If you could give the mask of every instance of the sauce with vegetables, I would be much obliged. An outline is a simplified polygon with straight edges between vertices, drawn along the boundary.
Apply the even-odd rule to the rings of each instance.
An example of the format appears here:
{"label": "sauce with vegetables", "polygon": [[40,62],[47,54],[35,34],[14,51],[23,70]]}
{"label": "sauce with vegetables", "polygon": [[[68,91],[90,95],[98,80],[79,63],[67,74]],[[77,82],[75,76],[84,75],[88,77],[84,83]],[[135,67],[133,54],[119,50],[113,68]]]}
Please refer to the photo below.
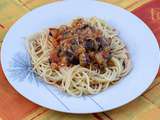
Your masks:
{"label": "sauce with vegetables", "polygon": [[91,25],[85,20],[81,18],[74,20],[70,26],[63,25],[58,28],[50,28],[49,31],[49,40],[51,40],[52,41],[53,49],[50,54],[50,58],[49,61],[53,69],[58,69],[61,67],[65,66],[69,67],[74,65],[78,65],[78,64],[84,67],[89,68],[96,70],[100,70],[103,73],[105,71],[105,67],[109,66],[110,65],[114,66],[113,65],[110,59],[111,59],[110,48],[111,40],[104,37],[101,31]]}

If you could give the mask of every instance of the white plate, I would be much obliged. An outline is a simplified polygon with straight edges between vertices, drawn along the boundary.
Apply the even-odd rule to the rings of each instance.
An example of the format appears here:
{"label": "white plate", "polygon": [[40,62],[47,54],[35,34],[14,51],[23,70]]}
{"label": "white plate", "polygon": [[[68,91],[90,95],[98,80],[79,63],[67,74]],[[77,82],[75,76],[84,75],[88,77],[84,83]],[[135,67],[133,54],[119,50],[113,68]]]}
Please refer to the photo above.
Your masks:
{"label": "white plate", "polygon": [[[1,58],[2,67],[9,82],[19,93],[31,101],[40,105],[54,110],[66,112],[71,113],[88,113],[99,112],[113,109],[123,105],[131,101],[143,93],[149,86],[153,81],[155,77],[158,70],[160,59],[159,48],[155,38],[153,34],[149,28],[139,19],[128,11],[112,5],[98,2],[94,1],[84,1],[86,2],[78,1],[64,1],[46,5],[36,9],[30,12],[18,20],[10,29],[6,36],[2,45]],[[36,32],[48,27],[56,25],[64,24],[79,16],[87,17],[96,16],[105,20],[110,24],[116,28],[120,32],[120,36],[125,43],[128,47],[130,54],[132,60],[133,68],[129,75],[122,80],[120,80],[117,84],[112,86],[99,94],[90,96],[78,97],[69,96],[53,87],[37,80],[33,75],[26,76],[30,69],[30,62],[28,58],[28,54],[25,48],[24,38]]]}

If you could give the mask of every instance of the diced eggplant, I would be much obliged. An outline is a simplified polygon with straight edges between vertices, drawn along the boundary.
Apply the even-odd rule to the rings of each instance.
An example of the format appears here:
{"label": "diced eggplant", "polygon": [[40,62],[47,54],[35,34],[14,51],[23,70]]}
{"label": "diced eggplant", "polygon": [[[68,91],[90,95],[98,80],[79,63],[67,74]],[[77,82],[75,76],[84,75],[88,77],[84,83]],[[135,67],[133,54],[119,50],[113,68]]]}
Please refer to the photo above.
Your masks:
{"label": "diced eggplant", "polygon": [[89,54],[83,53],[79,55],[79,61],[81,66],[85,66],[89,64],[90,63],[90,59],[88,55]]}
{"label": "diced eggplant", "polygon": [[85,46],[84,44],[86,50],[94,51],[95,49],[95,47],[94,40],[89,39],[85,40],[85,44],[84,42]]}
{"label": "diced eggplant", "polygon": [[103,64],[104,63],[104,59],[102,55],[103,54],[98,53],[95,55],[96,61],[98,64]]}
{"label": "diced eggplant", "polygon": [[79,63],[79,58],[78,60],[75,56],[72,60],[72,61],[69,62],[74,65],[78,65]]}
{"label": "diced eggplant", "polygon": [[66,57],[62,57],[60,61],[60,66],[67,66],[68,62],[67,58]]}
{"label": "diced eggplant", "polygon": [[68,49],[65,53],[68,59],[71,60],[74,58],[74,52],[70,49]]}
{"label": "diced eggplant", "polygon": [[98,45],[98,49],[101,50],[103,50],[110,45],[110,40],[106,40],[106,38],[102,37],[97,37],[96,40]]}

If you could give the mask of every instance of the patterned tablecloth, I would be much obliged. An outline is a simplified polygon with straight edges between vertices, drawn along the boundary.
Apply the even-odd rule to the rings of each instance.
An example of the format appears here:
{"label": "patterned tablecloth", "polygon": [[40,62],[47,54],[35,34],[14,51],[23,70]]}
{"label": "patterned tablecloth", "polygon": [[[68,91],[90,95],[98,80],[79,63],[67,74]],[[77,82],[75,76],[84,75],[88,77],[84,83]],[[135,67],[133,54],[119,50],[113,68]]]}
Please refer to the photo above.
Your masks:
{"label": "patterned tablecloth", "polygon": [[[57,120],[160,120],[160,71],[158,74],[153,83],[145,93],[133,101],[128,104],[116,109],[110,111],[99,113],[83,115],[68,114],[54,111],[41,107],[27,100],[14,90],[11,86],[6,79],[0,65],[0,120]],[[117,5],[126,9],[130,11],[134,14],[140,18],[151,28],[155,35],[160,45],[160,0],[104,0],[101,2],[106,2]],[[47,3],[55,2],[55,0],[0,0],[0,43],[2,42],[5,35],[8,30],[13,23],[19,18],[32,9]]]}

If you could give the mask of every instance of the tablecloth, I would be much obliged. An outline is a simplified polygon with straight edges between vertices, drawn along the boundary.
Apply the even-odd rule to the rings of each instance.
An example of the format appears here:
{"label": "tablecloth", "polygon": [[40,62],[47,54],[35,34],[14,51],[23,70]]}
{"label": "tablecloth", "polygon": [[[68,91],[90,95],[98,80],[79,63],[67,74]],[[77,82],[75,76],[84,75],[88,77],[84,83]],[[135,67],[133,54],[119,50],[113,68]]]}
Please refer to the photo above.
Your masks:
{"label": "tablecloth", "polygon": [[[119,108],[110,111],[99,113],[80,115],[63,113],[47,109],[37,105],[29,101],[22,96],[12,88],[10,84],[8,83],[0,65],[0,120],[160,120],[160,71],[157,75],[152,85],[139,97],[133,101]],[[144,21],[151,29],[154,33],[160,45],[160,0],[101,0],[104,2],[110,3],[121,7],[126,9],[130,11]],[[26,13],[30,11],[35,8],[48,3],[57,2],[54,0],[0,0],[0,47],[6,33],[10,27],[15,21]],[[148,40],[150,39],[146,39],[146,41]]]}

